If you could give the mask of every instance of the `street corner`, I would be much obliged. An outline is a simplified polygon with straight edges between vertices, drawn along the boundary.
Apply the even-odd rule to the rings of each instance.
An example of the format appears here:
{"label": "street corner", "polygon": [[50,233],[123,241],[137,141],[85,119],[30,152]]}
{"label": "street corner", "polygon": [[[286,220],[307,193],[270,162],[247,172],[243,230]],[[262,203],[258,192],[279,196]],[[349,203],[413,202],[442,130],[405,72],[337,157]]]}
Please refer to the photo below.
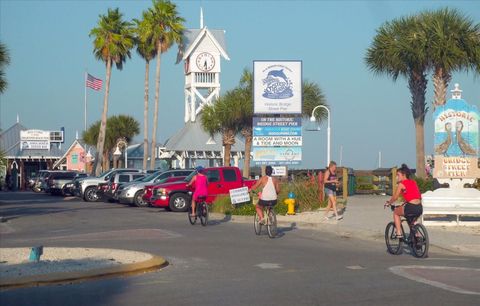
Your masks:
{"label": "street corner", "polygon": [[0,281],[0,289],[45,285],[57,283],[72,282],[108,277],[136,274],[161,269],[169,264],[163,257],[148,253],[127,250],[92,248],[74,248],[48,247],[42,248],[38,262],[28,260],[34,259],[33,248],[0,248],[0,273],[2,277]]}
{"label": "street corner", "polygon": [[478,281],[480,278],[480,269],[476,269],[460,267],[436,266],[429,266],[412,265],[408,266],[395,266],[388,269],[395,274],[411,280],[439,288],[445,290],[461,294],[476,295],[480,295],[480,284]]}

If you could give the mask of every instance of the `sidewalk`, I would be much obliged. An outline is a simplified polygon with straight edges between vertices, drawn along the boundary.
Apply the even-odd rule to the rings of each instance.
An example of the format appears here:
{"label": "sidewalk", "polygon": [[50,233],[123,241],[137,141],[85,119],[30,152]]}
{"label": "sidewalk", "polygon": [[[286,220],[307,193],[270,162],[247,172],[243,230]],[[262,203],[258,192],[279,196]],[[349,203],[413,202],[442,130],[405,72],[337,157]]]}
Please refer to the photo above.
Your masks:
{"label": "sidewalk", "polygon": [[[364,239],[372,239],[383,240],[385,227],[387,223],[393,220],[391,210],[382,208],[385,201],[390,198],[386,196],[356,195],[348,198],[348,202],[343,216],[343,220],[337,221],[333,218],[328,221],[324,220],[324,211],[308,212],[290,216],[276,216],[280,226],[290,226],[294,225],[298,228],[314,228],[319,230],[333,232],[339,235],[348,236]],[[480,257],[480,227],[459,227],[427,226],[430,240],[430,245],[460,255]],[[232,216],[232,221],[245,222],[251,222],[251,217],[236,216]]]}

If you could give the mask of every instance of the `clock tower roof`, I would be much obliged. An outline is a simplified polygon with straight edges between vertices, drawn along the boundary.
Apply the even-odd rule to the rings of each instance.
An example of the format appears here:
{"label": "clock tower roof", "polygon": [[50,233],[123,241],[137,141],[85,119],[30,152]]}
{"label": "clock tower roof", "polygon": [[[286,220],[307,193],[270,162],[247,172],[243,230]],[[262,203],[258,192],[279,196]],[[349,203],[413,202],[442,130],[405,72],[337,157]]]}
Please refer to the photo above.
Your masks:
{"label": "clock tower roof", "polygon": [[186,29],[183,34],[183,40],[182,45],[179,46],[179,51],[177,55],[177,64],[184,60],[188,58],[191,54],[206,38],[211,40],[211,41],[219,53],[227,60],[231,60],[230,59],[226,51],[225,34],[225,30],[215,30],[207,29],[207,27],[203,27],[202,29]]}

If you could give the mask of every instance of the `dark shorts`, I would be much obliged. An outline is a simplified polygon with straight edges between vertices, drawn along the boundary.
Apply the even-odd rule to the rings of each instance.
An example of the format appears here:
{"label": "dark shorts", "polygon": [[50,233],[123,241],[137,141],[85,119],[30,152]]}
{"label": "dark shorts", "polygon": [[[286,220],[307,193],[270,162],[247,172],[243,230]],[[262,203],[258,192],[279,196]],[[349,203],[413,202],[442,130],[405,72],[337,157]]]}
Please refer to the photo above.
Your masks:
{"label": "dark shorts", "polygon": [[406,203],[404,207],[404,215],[407,216],[415,216],[417,217],[423,214],[423,208],[421,204],[417,204],[417,205],[409,203]]}
{"label": "dark shorts", "polygon": [[258,202],[258,205],[261,206],[275,206],[277,204],[277,200],[271,200],[269,201],[260,199]]}

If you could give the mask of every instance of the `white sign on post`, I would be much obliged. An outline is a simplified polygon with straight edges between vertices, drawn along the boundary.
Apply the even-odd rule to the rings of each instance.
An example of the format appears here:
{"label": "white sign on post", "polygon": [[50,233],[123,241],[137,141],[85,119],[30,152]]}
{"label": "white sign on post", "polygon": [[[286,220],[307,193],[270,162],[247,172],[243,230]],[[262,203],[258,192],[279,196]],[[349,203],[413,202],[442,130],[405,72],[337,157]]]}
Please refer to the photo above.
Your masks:
{"label": "white sign on post", "polygon": [[297,60],[295,61],[254,61],[253,75],[254,79],[254,114],[302,114],[302,62]]}
{"label": "white sign on post", "polygon": [[247,202],[250,202],[250,195],[248,189],[248,187],[240,187],[242,188],[232,189],[229,191],[231,200],[231,202],[233,205]]}

